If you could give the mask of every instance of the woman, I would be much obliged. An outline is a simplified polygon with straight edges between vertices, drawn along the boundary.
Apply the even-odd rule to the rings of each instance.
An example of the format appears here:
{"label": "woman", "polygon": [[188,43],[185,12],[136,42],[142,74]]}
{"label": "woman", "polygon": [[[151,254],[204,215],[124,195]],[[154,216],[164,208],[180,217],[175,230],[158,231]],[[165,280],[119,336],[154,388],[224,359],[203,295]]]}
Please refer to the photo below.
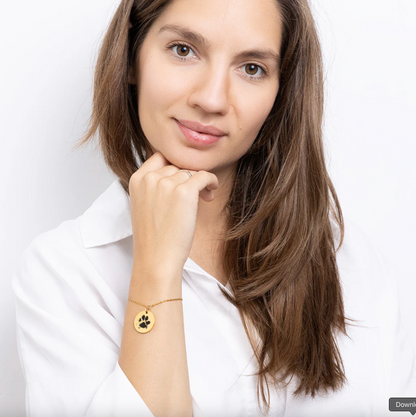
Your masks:
{"label": "woman", "polygon": [[[86,144],[100,127],[100,142],[106,162],[118,179],[82,216],[36,238],[28,248],[13,282],[17,300],[18,346],[27,384],[27,416],[244,416],[265,414],[290,416],[379,415],[380,409],[386,413],[392,352],[388,350],[398,322],[396,298],[390,303],[385,296],[396,290],[388,274],[383,275],[377,256],[356,231],[344,243],[344,222],[336,193],[326,170],[322,139],[323,88],[321,51],[313,19],[306,0],[122,0],[104,40],[96,68],[93,114],[90,127],[81,143]],[[389,322],[381,320],[388,311]]]}

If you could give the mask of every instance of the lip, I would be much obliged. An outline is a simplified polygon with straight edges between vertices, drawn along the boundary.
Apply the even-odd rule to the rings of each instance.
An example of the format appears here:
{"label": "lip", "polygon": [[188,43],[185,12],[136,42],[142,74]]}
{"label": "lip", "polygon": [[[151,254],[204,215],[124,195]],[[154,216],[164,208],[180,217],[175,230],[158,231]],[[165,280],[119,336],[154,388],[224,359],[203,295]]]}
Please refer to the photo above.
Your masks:
{"label": "lip", "polygon": [[187,139],[191,142],[198,145],[209,145],[214,143],[218,141],[221,137],[225,136],[225,133],[219,129],[211,125],[205,126],[197,122],[186,120],[179,119],[181,120],[174,119],[182,132]]}
{"label": "lip", "polygon": [[194,121],[179,119],[177,119],[177,121],[189,129],[193,130],[197,132],[214,136],[224,136],[225,132],[211,125],[204,125],[198,122]]}

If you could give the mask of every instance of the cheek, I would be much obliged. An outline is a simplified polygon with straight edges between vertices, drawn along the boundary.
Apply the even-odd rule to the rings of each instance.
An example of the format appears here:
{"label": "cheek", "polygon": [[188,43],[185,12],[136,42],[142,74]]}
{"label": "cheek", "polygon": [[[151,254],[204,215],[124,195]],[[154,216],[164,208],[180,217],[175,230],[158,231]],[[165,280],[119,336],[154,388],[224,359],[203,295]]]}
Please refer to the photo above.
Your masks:
{"label": "cheek", "polygon": [[177,100],[176,85],[179,83],[172,83],[172,79],[167,68],[158,61],[157,56],[150,54],[144,54],[141,58],[138,85],[138,113],[141,126],[144,133],[148,140],[154,145],[160,146],[160,141],[165,135],[162,129],[164,125],[164,117],[169,114],[169,109],[173,103]]}
{"label": "cheek", "polygon": [[262,94],[245,94],[239,97],[238,102],[239,103],[238,110],[236,109],[237,120],[236,133],[237,138],[235,151],[237,156],[239,157],[243,156],[250,148],[254,142],[263,124],[270,112],[273,106],[277,92],[277,85],[276,88],[269,89]]}
{"label": "cheek", "polygon": [[170,67],[162,57],[150,54],[143,57],[142,63],[140,67],[139,88],[139,106],[145,107],[150,111],[154,112],[155,110],[162,111],[167,109],[176,102],[184,93],[185,88],[183,74],[178,76],[175,72],[175,69]]}
{"label": "cheek", "polygon": [[240,117],[243,122],[238,125],[240,134],[244,131],[245,136],[254,141],[259,131],[270,112],[273,106],[275,98],[275,95],[267,94],[263,94],[256,97],[251,94],[251,99],[241,98],[240,103],[243,103],[240,113]]}
{"label": "cheek", "polygon": [[145,64],[140,66],[139,86],[138,91],[139,98],[138,102],[140,111],[144,109],[149,112],[152,112],[154,108],[159,108],[162,103],[165,96],[163,93],[165,89],[165,84],[160,80],[164,80],[162,72],[164,71],[151,60],[145,60]]}

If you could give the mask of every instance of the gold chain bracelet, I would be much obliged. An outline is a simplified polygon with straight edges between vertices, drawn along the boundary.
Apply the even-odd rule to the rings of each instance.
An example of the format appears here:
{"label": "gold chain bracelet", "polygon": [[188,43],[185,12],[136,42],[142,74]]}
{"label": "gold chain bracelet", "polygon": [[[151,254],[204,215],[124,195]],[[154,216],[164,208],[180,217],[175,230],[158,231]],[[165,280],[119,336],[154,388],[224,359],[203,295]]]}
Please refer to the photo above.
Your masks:
{"label": "gold chain bracelet", "polygon": [[146,305],[138,302],[130,298],[127,299],[142,306],[146,307],[146,309],[137,314],[134,320],[134,327],[138,333],[148,333],[154,327],[155,323],[155,318],[154,314],[150,310],[150,308],[160,304],[167,301],[184,300],[181,298],[177,298],[164,300],[160,302],[150,305]]}

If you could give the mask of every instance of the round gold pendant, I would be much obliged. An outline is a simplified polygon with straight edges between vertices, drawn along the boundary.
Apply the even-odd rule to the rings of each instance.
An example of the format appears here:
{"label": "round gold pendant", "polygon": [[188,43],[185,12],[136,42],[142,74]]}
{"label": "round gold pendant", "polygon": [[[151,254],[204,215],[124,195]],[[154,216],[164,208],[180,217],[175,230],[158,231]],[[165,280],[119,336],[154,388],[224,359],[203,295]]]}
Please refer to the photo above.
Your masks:
{"label": "round gold pendant", "polygon": [[142,333],[146,333],[150,331],[154,326],[155,322],[155,318],[153,314],[150,310],[144,310],[137,314],[134,320],[134,326],[137,332]]}

